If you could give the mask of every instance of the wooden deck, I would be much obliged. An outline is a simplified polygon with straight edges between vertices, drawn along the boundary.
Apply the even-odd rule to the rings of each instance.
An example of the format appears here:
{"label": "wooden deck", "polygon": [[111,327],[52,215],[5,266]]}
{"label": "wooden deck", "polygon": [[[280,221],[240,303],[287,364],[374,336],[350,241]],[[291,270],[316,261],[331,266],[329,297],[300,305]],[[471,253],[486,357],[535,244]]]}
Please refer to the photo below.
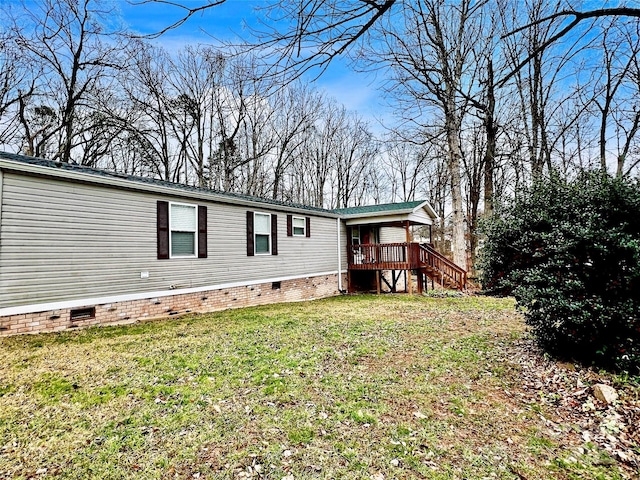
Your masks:
{"label": "wooden deck", "polygon": [[407,270],[419,268],[419,257],[417,248],[420,245],[416,243],[391,243],[387,244],[367,244],[355,245],[351,247],[348,253],[348,261],[349,269],[356,270]]}
{"label": "wooden deck", "polygon": [[431,245],[408,242],[403,243],[373,244],[354,245],[350,247],[347,255],[348,267],[350,271],[416,270],[419,275],[424,274],[445,286],[462,290],[467,286],[466,271],[438,252]]}

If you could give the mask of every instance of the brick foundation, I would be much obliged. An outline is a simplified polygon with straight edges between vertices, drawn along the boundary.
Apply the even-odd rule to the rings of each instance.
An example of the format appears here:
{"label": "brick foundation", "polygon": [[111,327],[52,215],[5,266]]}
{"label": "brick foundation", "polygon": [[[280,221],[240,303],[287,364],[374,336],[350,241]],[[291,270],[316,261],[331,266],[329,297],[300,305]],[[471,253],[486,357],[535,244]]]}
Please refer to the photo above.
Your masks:
{"label": "brick foundation", "polygon": [[[293,302],[339,295],[337,274],[333,274],[278,282],[280,287],[275,283],[266,283],[237,287],[210,290],[196,293],[178,294],[145,299],[104,304],[92,304],[80,307],[44,311],[0,317],[0,336],[28,333],[56,332],[68,329],[100,325],[118,324],[163,318],[190,313],[203,313],[228,309],[284,302]],[[71,319],[72,313],[79,317],[75,320]],[[91,316],[94,308],[95,315]]]}

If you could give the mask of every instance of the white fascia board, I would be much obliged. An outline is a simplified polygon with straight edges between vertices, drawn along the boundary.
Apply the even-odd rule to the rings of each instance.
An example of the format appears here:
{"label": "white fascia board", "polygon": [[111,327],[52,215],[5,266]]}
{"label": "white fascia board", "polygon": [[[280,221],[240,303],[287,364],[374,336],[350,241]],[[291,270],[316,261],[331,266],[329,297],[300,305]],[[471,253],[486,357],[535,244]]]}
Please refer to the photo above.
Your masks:
{"label": "white fascia board", "polygon": [[423,212],[419,212],[413,213],[408,216],[408,220],[415,223],[426,225],[432,225],[433,223],[433,218],[426,214],[422,211]]}
{"label": "white fascia board", "polygon": [[18,162],[0,158],[0,170],[5,170],[22,174],[29,174],[47,177],[58,178],[66,180],[74,180],[79,182],[100,185],[172,196],[226,204],[271,210],[300,213],[306,216],[317,216],[333,218],[339,218],[340,215],[327,211],[311,210],[292,206],[272,204],[268,202],[255,201],[214,193],[190,191],[185,189],[160,185],[147,184],[130,180],[96,175],[64,169],[57,170],[49,167]]}
{"label": "white fascia board", "polygon": [[424,202],[416,207],[413,211],[414,213],[421,209],[424,209],[428,214],[431,217],[432,221],[430,224],[440,219],[438,214],[435,211],[428,201],[424,201]]}
{"label": "white fascia board", "polygon": [[249,287],[261,284],[338,274],[338,270],[327,272],[311,273],[300,275],[262,279],[249,281],[244,281],[198,287],[180,289],[133,293],[108,296],[77,299],[0,308],[0,317],[5,316],[25,314],[72,308],[84,307],[90,305],[101,305],[120,302],[141,300],[165,297],[170,296],[203,292],[208,291],[239,287]]}
{"label": "white fascia board", "polygon": [[[402,221],[414,218],[420,223],[432,225],[434,220],[439,220],[439,217],[428,201],[424,202],[412,209],[401,209],[384,212],[353,213],[341,216],[345,219],[347,225],[353,225],[371,223],[378,223],[386,221]],[[425,211],[429,219],[428,223],[420,219],[420,210]],[[418,214],[413,216],[411,214]]]}
{"label": "white fascia board", "polygon": [[354,220],[358,220],[362,218],[373,218],[377,217],[382,218],[392,217],[394,218],[399,217],[403,218],[414,211],[413,209],[401,209],[403,210],[398,210],[383,212],[378,211],[374,212],[362,213],[354,213],[341,216],[348,222]]}
{"label": "white fascia board", "polygon": [[433,225],[433,221],[427,214],[416,214],[409,212],[405,214],[389,215],[382,215],[352,218],[346,220],[346,225],[349,226],[370,224],[394,222],[399,222],[410,221],[418,224],[429,225]]}
{"label": "white fascia board", "polygon": [[379,213],[375,215],[361,216],[354,218],[348,218],[345,222],[347,226],[358,225],[381,223],[400,221],[404,221],[408,220],[408,211],[406,214],[386,215],[380,215]]}

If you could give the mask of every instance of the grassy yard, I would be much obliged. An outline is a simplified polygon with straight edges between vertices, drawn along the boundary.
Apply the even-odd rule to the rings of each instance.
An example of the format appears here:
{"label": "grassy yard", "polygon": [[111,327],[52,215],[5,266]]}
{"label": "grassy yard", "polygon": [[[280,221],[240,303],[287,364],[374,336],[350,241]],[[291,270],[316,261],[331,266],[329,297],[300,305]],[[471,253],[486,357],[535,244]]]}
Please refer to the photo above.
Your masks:
{"label": "grassy yard", "polygon": [[526,349],[525,328],[511,300],[478,297],[434,298],[399,296],[356,296],[245,309],[124,327],[98,328],[59,334],[14,337],[0,341],[0,478],[156,478],[375,479],[468,479],[627,478],[633,475],[598,447],[582,440],[575,426],[548,422],[547,404],[522,390],[522,350]]}

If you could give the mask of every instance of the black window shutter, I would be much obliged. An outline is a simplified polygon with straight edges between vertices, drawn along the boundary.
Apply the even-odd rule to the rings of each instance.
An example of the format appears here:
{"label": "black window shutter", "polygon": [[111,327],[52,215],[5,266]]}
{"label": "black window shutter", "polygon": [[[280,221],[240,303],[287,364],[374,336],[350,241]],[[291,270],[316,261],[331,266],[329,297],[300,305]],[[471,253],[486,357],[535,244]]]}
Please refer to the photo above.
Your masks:
{"label": "black window shutter", "polygon": [[198,206],[198,258],[207,258],[207,206]]}
{"label": "black window shutter", "polygon": [[252,211],[246,211],[246,219],[247,249],[247,256],[254,256],[254,216]]}
{"label": "black window shutter", "polygon": [[293,235],[292,228],[292,215],[287,215],[287,236],[291,236]]}
{"label": "black window shutter", "polygon": [[166,201],[157,201],[157,259],[169,259],[169,203]]}
{"label": "black window shutter", "polygon": [[310,231],[310,227],[311,221],[310,217],[306,217],[306,237],[310,237],[311,236]]}
{"label": "black window shutter", "polygon": [[271,251],[272,255],[278,255],[277,231],[277,215],[273,214],[271,216],[271,240],[272,244],[271,247]]}

